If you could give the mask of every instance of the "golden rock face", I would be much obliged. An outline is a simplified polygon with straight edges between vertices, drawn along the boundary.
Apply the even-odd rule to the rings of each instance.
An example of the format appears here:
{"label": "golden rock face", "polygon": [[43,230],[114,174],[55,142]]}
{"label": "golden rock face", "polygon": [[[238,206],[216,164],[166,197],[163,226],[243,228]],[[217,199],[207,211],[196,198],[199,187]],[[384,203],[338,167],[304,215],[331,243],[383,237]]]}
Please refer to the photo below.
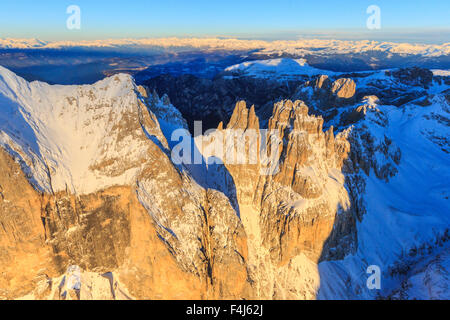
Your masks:
{"label": "golden rock face", "polygon": [[1,180],[3,198],[1,203],[0,264],[2,272],[0,279],[1,297],[9,299],[20,297],[33,290],[42,278],[56,277],[65,272],[68,265],[76,265],[85,270],[102,274],[114,271],[133,297],[140,299],[206,299],[223,298],[236,299],[247,296],[249,291],[245,266],[246,247],[245,234],[239,222],[235,219],[235,229],[224,224],[223,207],[234,213],[227,199],[221,194],[211,190],[206,193],[201,226],[201,249],[198,254],[204,256],[197,274],[187,272],[179,265],[169,244],[162,239],[152,218],[138,200],[134,189],[128,186],[114,187],[89,195],[79,196],[63,193],[52,195],[39,195],[29,184],[17,163],[5,152],[0,152],[0,164],[3,173]]}
{"label": "golden rock face", "polygon": [[0,184],[1,188],[0,205],[0,298],[11,298],[20,296],[33,289],[33,280],[35,276],[41,269],[46,267],[46,261],[51,257],[51,249],[45,245],[45,233],[41,218],[41,197],[29,184],[19,165],[2,149],[0,149]]}

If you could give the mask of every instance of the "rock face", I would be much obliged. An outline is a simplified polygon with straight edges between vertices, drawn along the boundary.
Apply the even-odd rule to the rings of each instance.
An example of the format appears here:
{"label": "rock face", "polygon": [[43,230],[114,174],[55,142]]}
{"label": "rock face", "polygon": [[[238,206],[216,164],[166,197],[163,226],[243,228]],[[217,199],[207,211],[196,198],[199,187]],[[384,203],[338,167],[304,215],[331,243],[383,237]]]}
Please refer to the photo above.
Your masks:
{"label": "rock face", "polygon": [[[290,286],[297,286],[297,297],[310,298],[314,296],[319,280],[314,265],[323,259],[341,257],[355,249],[355,213],[346,186],[345,176],[341,172],[351,147],[342,135],[335,136],[332,129],[323,133],[323,118],[308,115],[308,107],[301,101],[294,102],[287,100],[275,104],[273,110],[273,115],[269,120],[267,132],[261,129],[253,106],[249,109],[244,101],[238,102],[226,129],[220,128],[205,138],[203,145],[204,149],[208,149],[208,141],[224,139],[224,151],[222,158],[217,154],[208,154],[209,157],[222,159],[232,179],[228,180],[237,190],[228,196],[236,199],[244,227],[249,239],[249,255],[248,262],[250,273],[258,298],[292,298]],[[229,161],[226,156],[230,154],[237,154],[248,163],[244,166]],[[245,147],[239,151],[232,141],[248,141]],[[256,155],[253,162],[248,161],[256,150]],[[339,233],[331,233],[335,228],[339,229]],[[278,277],[291,279],[290,283]],[[267,154],[273,155],[266,162]]]}
{"label": "rock face", "polygon": [[312,105],[319,111],[326,111],[333,108],[351,104],[355,102],[356,84],[354,80],[350,78],[340,78],[333,81],[326,75],[320,75],[300,86],[294,96],[295,98],[304,100],[308,105]]}
{"label": "rock face", "polygon": [[[69,265],[76,265],[83,269],[100,274],[115,271],[133,297],[144,299],[209,298],[234,298],[246,296],[236,284],[240,283],[245,286],[246,280],[245,260],[246,252],[245,236],[233,210],[225,197],[212,191],[205,194],[205,211],[199,211],[198,222],[193,220],[192,228],[198,228],[196,236],[201,237],[191,250],[197,256],[188,270],[181,262],[190,260],[183,252],[175,252],[181,245],[173,240],[164,240],[160,234],[161,230],[138,200],[132,187],[115,187],[89,195],[75,196],[64,193],[40,196],[23,177],[19,188],[28,188],[31,196],[27,196],[26,207],[20,207],[21,203],[9,195],[15,190],[2,181],[5,199],[2,203],[1,263],[2,269],[2,298],[18,297],[29,292],[41,277],[55,277],[64,272]],[[7,177],[21,171],[16,163],[3,153],[2,162],[8,161],[5,172]],[[227,219],[235,220],[235,230]],[[235,216],[224,216],[225,209]],[[219,207],[208,205],[210,201]],[[227,282],[234,278],[236,282]]]}
{"label": "rock face", "polygon": [[294,103],[285,101],[274,106],[274,115],[269,122],[269,129],[280,132],[283,143],[279,158],[280,171],[260,182],[259,190],[264,228],[266,236],[265,242],[270,246],[270,250],[282,264],[302,252],[312,260],[317,262],[324,248],[324,243],[330,234],[337,214],[341,207],[344,213],[350,208],[346,191],[344,187],[344,177],[340,172],[344,161],[347,157],[349,146],[346,140],[334,136],[333,127],[327,132],[322,131],[323,119],[309,116],[307,106],[298,101]]}
{"label": "rock face", "polygon": [[348,102],[349,100],[350,99],[354,97],[356,89],[356,85],[354,81],[352,79],[348,78],[341,78],[332,83],[331,91],[332,95],[336,98],[337,102]]}
{"label": "rock face", "polygon": [[1,171],[0,180],[1,191],[0,200],[0,271],[0,298],[17,297],[25,294],[32,290],[34,276],[46,265],[46,261],[51,258],[51,249],[45,245],[45,233],[41,218],[41,197],[29,184],[20,167],[4,150],[0,149],[0,167]]}
{"label": "rock face", "polygon": [[[277,135],[282,144],[272,146],[264,141],[254,107],[248,109],[245,102],[239,102],[226,128],[217,131],[224,133],[232,132],[232,139],[244,138],[248,133],[257,134],[256,147],[265,146],[266,152],[274,148],[275,157],[269,161],[280,165],[274,172],[263,174],[266,166],[265,157],[256,152],[256,162],[227,164],[216,168],[218,175],[229,173],[221,192],[198,184],[183,165],[175,166],[170,157],[170,144],[165,137],[172,127],[186,127],[167,98],[160,99],[143,87],[136,87],[129,78],[113,77],[90,87],[70,88],[45,87],[49,105],[39,113],[34,108],[40,108],[39,82],[31,85],[4,70],[7,79],[2,88],[2,98],[9,101],[10,109],[17,119],[13,122],[2,122],[2,164],[5,173],[1,178],[2,213],[1,254],[2,271],[1,279],[3,299],[29,295],[38,298],[73,299],[103,297],[116,298],[114,290],[86,291],[86,287],[105,288],[105,275],[112,274],[124,297],[147,299],[189,298],[196,299],[287,298],[314,298],[319,281],[315,264],[319,260],[325,242],[333,227],[339,204],[346,209],[349,205],[343,177],[339,172],[348,152],[346,144],[330,130],[325,134],[322,130],[323,120],[308,115],[308,108],[300,102],[283,101],[275,105],[269,124],[269,138]],[[74,153],[69,147],[74,139],[66,138],[74,128],[59,126],[60,121],[75,117],[82,112],[84,119],[71,125],[80,126],[75,146],[80,146],[79,155],[86,155],[81,167],[70,161]],[[32,123],[30,134],[15,135],[17,122],[24,127]],[[107,120],[102,130],[94,130],[95,124],[89,121],[90,111],[100,123]],[[132,139],[135,145],[132,151],[119,150],[121,143]],[[73,279],[74,269],[79,275],[81,285],[67,285],[68,278]],[[43,122],[45,110],[52,110],[48,123]],[[90,153],[100,144],[106,144],[100,153]],[[291,276],[299,286],[292,295]],[[244,149],[249,155],[253,149],[251,142]],[[21,264],[10,263],[17,256]],[[88,186],[84,179],[90,175],[91,182]],[[57,135],[50,134],[56,128],[60,129]],[[22,89],[30,85],[30,92]],[[79,102],[87,96],[86,102]]]}

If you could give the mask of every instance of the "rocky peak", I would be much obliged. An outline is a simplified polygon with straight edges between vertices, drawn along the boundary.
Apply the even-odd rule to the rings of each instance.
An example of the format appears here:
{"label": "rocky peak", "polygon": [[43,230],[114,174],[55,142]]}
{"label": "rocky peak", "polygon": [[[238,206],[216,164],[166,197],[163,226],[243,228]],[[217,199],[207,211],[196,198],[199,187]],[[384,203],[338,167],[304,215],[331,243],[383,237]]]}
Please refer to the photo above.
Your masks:
{"label": "rocky peak", "polygon": [[[244,229],[247,235],[249,276],[252,280],[258,296],[262,298],[273,297],[288,290],[289,284],[283,284],[271,270],[281,267],[283,274],[288,275],[304,289],[306,279],[298,268],[299,254],[306,261],[313,264],[326,257],[320,254],[339,245],[340,234],[335,236],[335,241],[328,242],[331,231],[335,225],[346,225],[346,235],[352,238],[354,228],[345,181],[341,169],[349,150],[348,142],[339,135],[335,136],[332,127],[327,132],[323,132],[323,119],[308,114],[308,108],[303,101],[284,100],[274,104],[272,115],[267,124],[268,135],[263,142],[263,132],[255,125],[259,122],[252,108],[248,109],[245,102],[238,102],[226,129],[219,128],[218,132],[224,136],[235,136],[237,128],[239,136],[234,141],[244,141],[250,129],[256,129],[257,142],[253,142],[259,149],[243,148],[248,152],[266,152],[270,163],[276,165],[274,170],[267,171],[267,162],[258,156],[255,164],[240,164],[224,162],[224,166],[215,168],[214,177],[222,176],[221,181],[226,181],[225,191],[232,201],[236,203]],[[341,256],[354,249],[351,243],[338,250]],[[334,220],[338,211],[342,215],[338,222]],[[226,153],[233,153],[229,148]],[[307,295],[313,294],[309,290]]]}
{"label": "rocky peak", "polygon": [[[144,105],[144,108],[148,108],[150,114],[154,115],[154,118],[157,119],[158,125],[164,135],[164,138],[159,140],[165,140],[170,141],[173,130],[180,129],[187,129],[188,127],[186,121],[182,116],[178,109],[171,104],[169,97],[165,94],[160,98],[154,89],[152,94],[147,86],[138,86],[138,90],[140,94],[140,98]],[[155,132],[151,134],[157,137],[158,136]],[[167,145],[163,142],[162,142],[165,147]]]}
{"label": "rocky peak", "polygon": [[249,110],[245,101],[239,101],[237,103],[230,120],[227,126],[227,129],[240,129],[244,130],[249,129],[259,129],[259,120],[255,112],[255,107],[253,104]]}
{"label": "rocky peak", "polygon": [[352,98],[355,94],[356,88],[356,84],[353,79],[349,78],[340,78],[333,82],[332,86],[331,87],[331,93],[338,99],[348,99]]}
{"label": "rocky peak", "polygon": [[307,104],[312,106],[317,109],[323,111],[353,103],[356,90],[356,84],[354,80],[350,78],[340,78],[332,82],[328,76],[324,75],[320,75],[313,80],[307,82],[299,87],[294,97],[306,101]]}
{"label": "rocky peak", "polygon": [[372,95],[363,97],[362,101],[354,106],[350,107],[349,110],[344,111],[340,116],[339,127],[346,127],[349,125],[354,124],[364,119],[369,112],[373,111],[373,115],[372,119],[377,121],[379,125],[383,126],[387,125],[388,120],[384,114],[379,110],[378,106],[379,100],[377,96]]}
{"label": "rocky peak", "polygon": [[284,100],[274,104],[272,116],[269,120],[268,128],[272,130],[278,129],[282,130],[289,126],[292,126],[294,122],[299,120],[303,116],[308,115],[308,108],[303,101],[298,100],[294,102],[290,100]]}

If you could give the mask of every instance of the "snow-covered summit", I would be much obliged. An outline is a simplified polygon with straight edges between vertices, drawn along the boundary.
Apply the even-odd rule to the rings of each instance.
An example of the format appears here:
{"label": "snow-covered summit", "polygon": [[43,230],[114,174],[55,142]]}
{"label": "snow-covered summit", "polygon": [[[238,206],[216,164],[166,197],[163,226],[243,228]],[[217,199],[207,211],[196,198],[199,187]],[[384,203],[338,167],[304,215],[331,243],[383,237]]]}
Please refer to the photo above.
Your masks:
{"label": "snow-covered summit", "polygon": [[[0,146],[6,149],[20,161],[24,170],[37,188],[48,192],[66,190],[78,193],[88,193],[112,185],[119,185],[132,183],[146,160],[149,146],[148,139],[142,127],[142,116],[147,108],[140,99],[140,95],[131,76],[124,74],[119,74],[100,81],[92,85],[73,86],[50,85],[36,81],[30,83],[4,68],[0,66]],[[155,134],[164,140],[155,116],[154,118]]]}
{"label": "snow-covered summit", "polygon": [[251,77],[260,78],[275,78],[284,80],[295,79],[301,76],[310,76],[322,74],[331,75],[335,72],[315,68],[308,65],[305,59],[296,59],[280,58],[278,59],[258,60],[246,62],[231,66],[225,69],[225,72]]}

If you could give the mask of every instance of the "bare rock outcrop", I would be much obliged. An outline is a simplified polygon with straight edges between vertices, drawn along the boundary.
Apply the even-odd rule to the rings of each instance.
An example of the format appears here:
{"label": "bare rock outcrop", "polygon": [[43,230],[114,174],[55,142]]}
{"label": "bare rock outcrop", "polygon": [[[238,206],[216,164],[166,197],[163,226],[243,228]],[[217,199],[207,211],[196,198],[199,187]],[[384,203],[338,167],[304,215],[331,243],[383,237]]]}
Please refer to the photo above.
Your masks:
{"label": "bare rock outcrop", "polygon": [[308,107],[301,102],[284,101],[275,105],[273,115],[269,122],[269,130],[278,131],[283,142],[280,146],[279,170],[276,174],[267,176],[260,179],[255,199],[261,208],[262,224],[265,236],[264,242],[270,249],[273,258],[283,264],[301,252],[314,261],[319,261],[323,246],[333,227],[336,215],[340,208],[349,209],[347,194],[344,185],[344,178],[340,170],[349,150],[349,146],[346,140],[339,137],[335,137],[332,128],[327,132],[323,132],[323,119],[308,115]]}
{"label": "bare rock outcrop", "polygon": [[293,96],[297,99],[303,100],[310,106],[314,107],[314,108],[323,112],[333,108],[351,104],[354,102],[356,91],[356,84],[354,80],[350,78],[340,78],[334,81],[333,81],[326,75],[321,75],[305,83],[298,88],[297,93]]}
{"label": "bare rock outcrop", "polygon": [[356,90],[356,84],[353,79],[349,78],[340,78],[333,82],[331,89],[331,93],[334,98],[335,96],[336,102],[336,103],[341,104],[343,104],[351,102],[353,97],[354,97]]}
{"label": "bare rock outcrop", "polygon": [[335,135],[333,127],[324,133],[322,118],[309,115],[308,107],[301,101],[284,100],[275,104],[266,129],[261,128],[253,107],[248,108],[245,102],[238,102],[226,129],[222,127],[204,138],[203,147],[209,151],[211,141],[223,140],[224,152],[218,154],[203,152],[204,157],[220,158],[223,167],[217,166],[216,176],[229,174],[230,179],[223,179],[234,192],[227,194],[231,201],[235,199],[241,220],[247,237],[248,250],[247,267],[255,296],[263,299],[292,298],[311,298],[315,296],[320,280],[315,266],[322,260],[341,259],[347,254],[356,250],[356,226],[358,205],[364,205],[347,190],[349,181],[344,171],[349,161],[350,145],[344,132]]}

